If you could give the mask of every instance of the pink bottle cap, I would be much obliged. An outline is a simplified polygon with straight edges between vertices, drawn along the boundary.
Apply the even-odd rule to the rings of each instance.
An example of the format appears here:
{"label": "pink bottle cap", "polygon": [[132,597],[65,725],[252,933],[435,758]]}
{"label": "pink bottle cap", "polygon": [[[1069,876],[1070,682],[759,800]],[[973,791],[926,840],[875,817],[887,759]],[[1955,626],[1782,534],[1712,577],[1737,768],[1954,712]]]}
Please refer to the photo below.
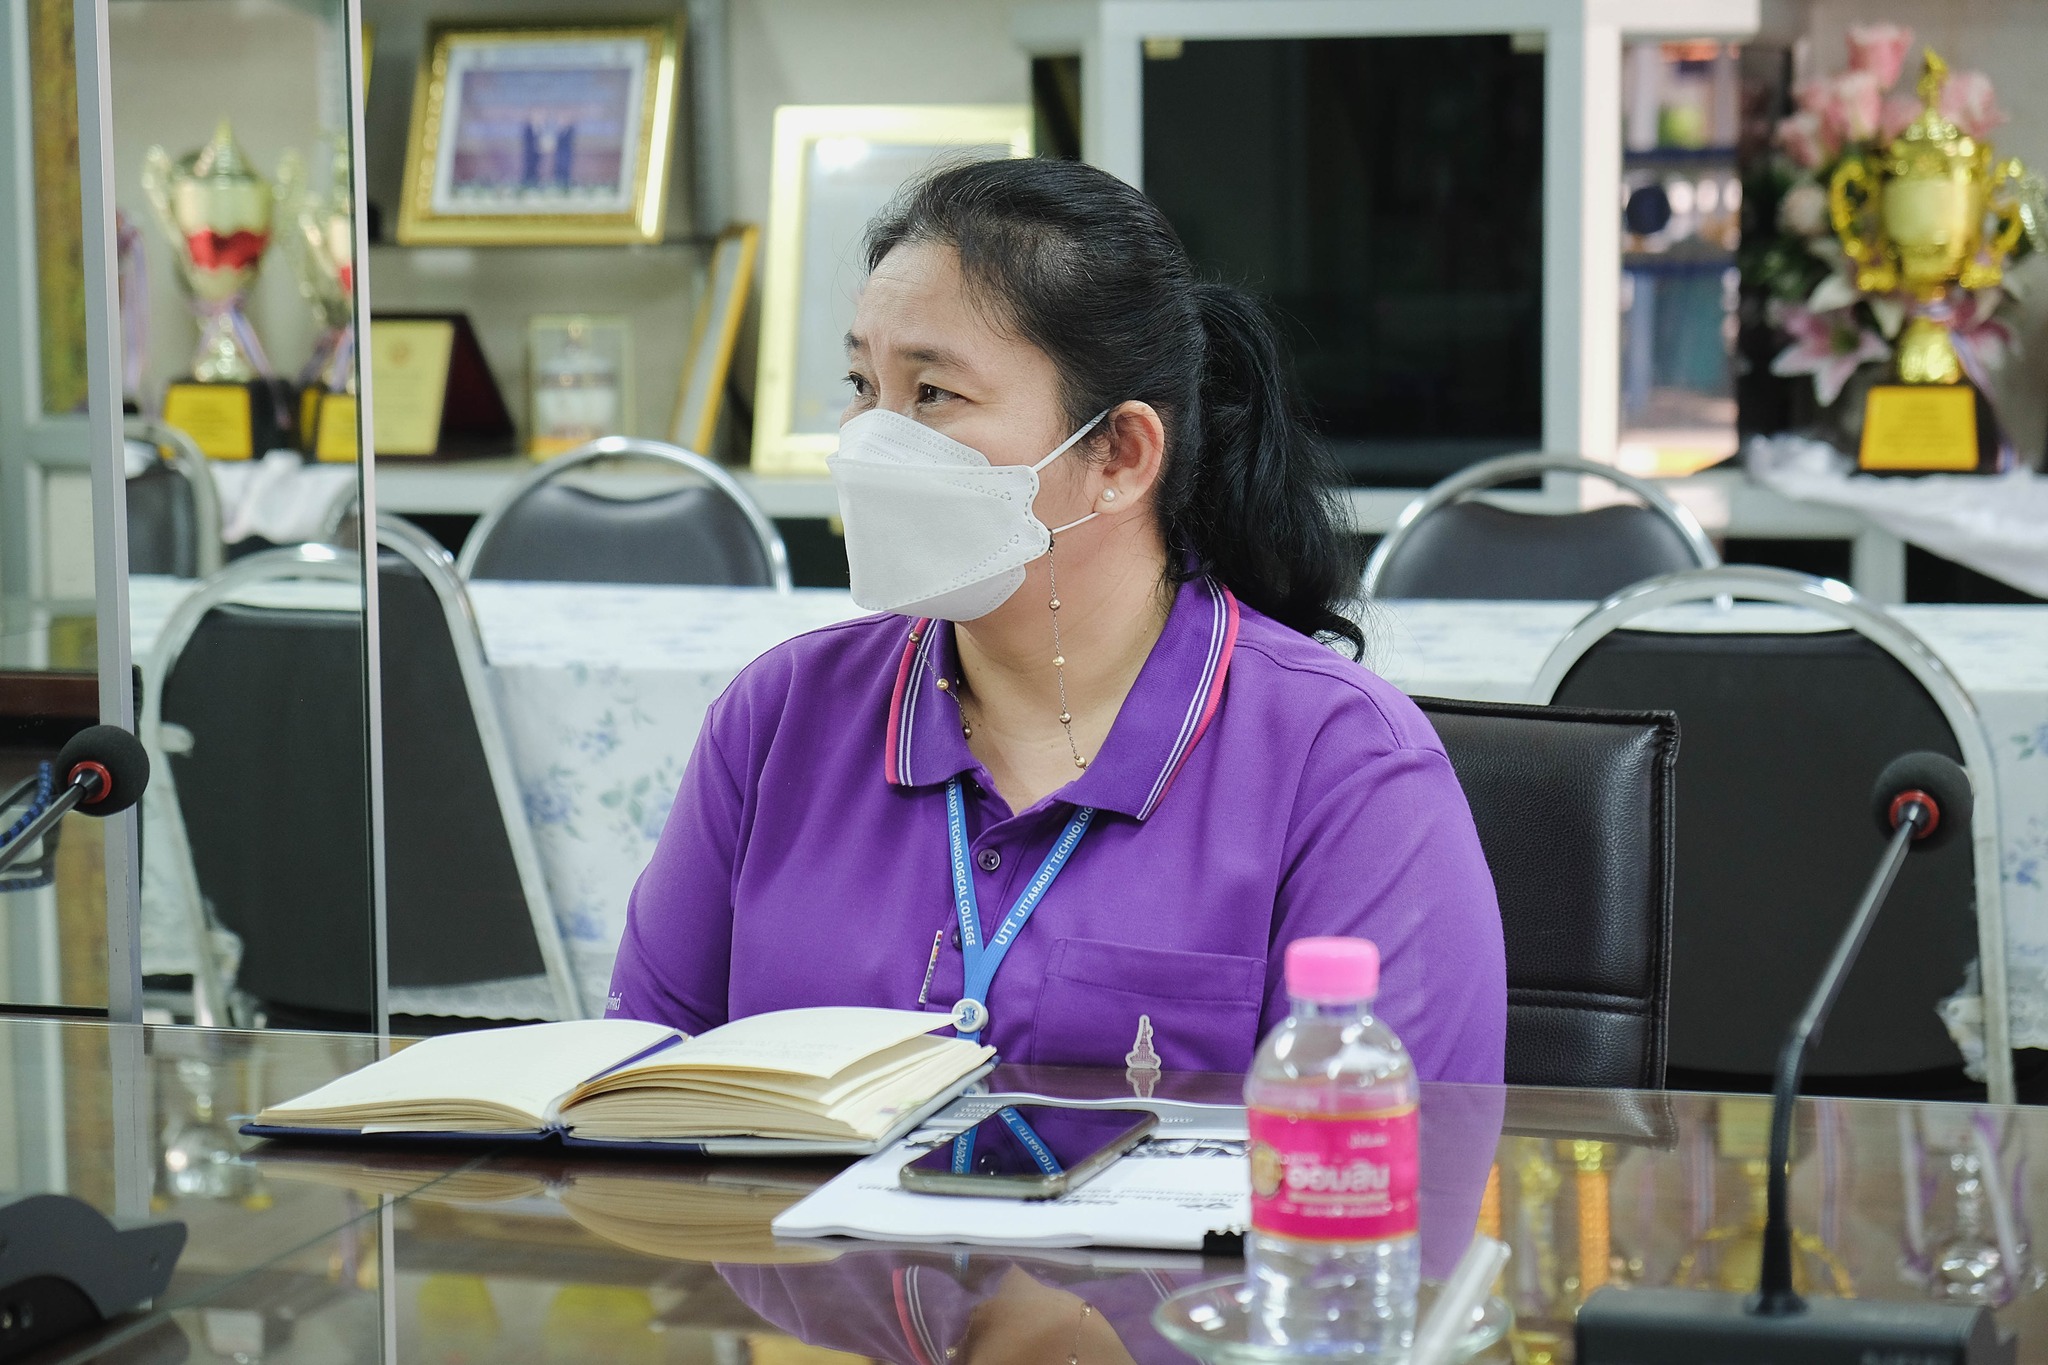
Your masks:
{"label": "pink bottle cap", "polygon": [[1317,937],[1298,940],[1288,946],[1285,956],[1285,977],[1289,995],[1319,1003],[1342,1003],[1370,999],[1377,995],[1381,958],[1376,943],[1361,938]]}

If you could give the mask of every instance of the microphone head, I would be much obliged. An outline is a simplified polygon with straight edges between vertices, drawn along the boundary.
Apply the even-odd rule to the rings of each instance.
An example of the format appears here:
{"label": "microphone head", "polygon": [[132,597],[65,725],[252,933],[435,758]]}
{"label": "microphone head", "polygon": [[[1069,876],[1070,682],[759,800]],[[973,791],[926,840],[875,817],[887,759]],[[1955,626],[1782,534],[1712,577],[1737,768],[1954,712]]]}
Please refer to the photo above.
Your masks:
{"label": "microphone head", "polygon": [[1896,758],[1881,772],[1873,792],[1873,807],[1881,833],[1889,838],[1899,823],[1895,810],[1904,794],[1918,792],[1934,807],[1935,820],[1932,827],[1914,841],[1922,847],[1935,848],[1953,837],[1966,837],[1972,821],[1973,791],[1967,771],[1951,759],[1930,751],[1915,751]]}
{"label": "microphone head", "polygon": [[78,732],[62,749],[55,764],[59,782],[68,785],[82,766],[97,765],[108,778],[100,796],[75,808],[82,813],[103,817],[126,809],[137,802],[148,784],[151,764],[144,746],[133,734],[114,725],[97,725]]}

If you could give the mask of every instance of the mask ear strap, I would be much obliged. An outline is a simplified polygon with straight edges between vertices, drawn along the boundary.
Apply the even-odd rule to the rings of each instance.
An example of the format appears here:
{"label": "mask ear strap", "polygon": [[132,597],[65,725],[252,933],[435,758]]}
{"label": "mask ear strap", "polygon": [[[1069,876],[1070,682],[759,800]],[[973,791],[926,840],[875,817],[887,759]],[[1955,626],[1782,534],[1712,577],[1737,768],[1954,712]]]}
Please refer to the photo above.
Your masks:
{"label": "mask ear strap", "polygon": [[1059,527],[1050,529],[1049,535],[1056,536],[1094,519],[1101,514],[1092,512],[1076,520]]}
{"label": "mask ear strap", "polygon": [[1040,472],[1081,440],[1108,415],[1110,410],[1105,409],[1086,423],[1039,462],[1032,467],[1033,472]]}

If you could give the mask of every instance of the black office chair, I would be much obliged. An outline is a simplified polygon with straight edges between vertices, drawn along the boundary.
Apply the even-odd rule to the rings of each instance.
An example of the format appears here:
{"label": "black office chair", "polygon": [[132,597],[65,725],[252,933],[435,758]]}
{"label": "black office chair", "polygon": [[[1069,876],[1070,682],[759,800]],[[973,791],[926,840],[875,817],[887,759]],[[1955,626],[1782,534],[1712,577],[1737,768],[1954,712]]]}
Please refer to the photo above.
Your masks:
{"label": "black office chair", "polygon": [[[1445,480],[1408,505],[1370,557],[1363,584],[1369,597],[1400,598],[1596,601],[1640,579],[1690,568],[1718,566],[1719,557],[1692,515],[1653,484],[1603,464],[1563,456],[1525,455],[1483,461]],[[1602,478],[1636,495],[1643,503],[1550,515],[1523,513],[1467,498],[1500,484],[1554,472]]]}
{"label": "black office chair", "polygon": [[202,578],[220,569],[224,558],[218,493],[204,454],[191,438],[177,428],[145,419],[129,417],[125,424],[125,439],[150,451],[150,461],[127,476],[125,486],[130,573]]}
{"label": "black office chair", "polygon": [[1509,997],[1505,1079],[1509,1084],[1650,1089],[1665,1085],[1667,1008],[1669,1003],[1674,831],[1673,774],[1678,747],[1678,723],[1666,712],[1624,712],[1416,698],[1440,737],[1467,798],[1493,876],[1502,916]]}
{"label": "black office chair", "polygon": [[[1555,648],[1530,696],[1576,706],[1669,708],[1678,715],[1687,740],[1678,776],[1680,879],[1674,916],[1670,1062],[1672,1084],[1697,1089],[1766,1090],[1784,1035],[1816,983],[1883,846],[1868,804],[1877,775],[1898,754],[1925,748],[1959,760],[1970,773],[1977,798],[1973,836],[1909,859],[1848,983],[1807,1074],[1835,1093],[1946,1094],[1964,1090],[1963,1059],[1936,1009],[1966,988],[1980,970],[1991,1099],[2011,1102],[1995,791],[1988,747],[1968,696],[1919,638],[1836,583],[1782,571],[1744,567],[1687,572],[1641,584],[1603,603]],[[1728,633],[1727,603],[1738,598],[1805,608],[1820,631]],[[1643,627],[1646,614],[1685,603],[1688,610]]]}
{"label": "black office chair", "polygon": [[[760,586],[790,590],[787,552],[779,533],[741,486],[713,461],[668,443],[609,436],[552,459],[521,479],[483,514],[465,542],[458,566],[463,579]],[[563,478],[594,462],[623,458],[660,461],[687,471],[703,482],[631,499],[605,496],[573,485]]]}
{"label": "black office chair", "polygon": [[[161,680],[144,712],[143,738],[166,755],[174,860],[188,870],[185,891],[201,965],[195,992],[207,1014],[224,1020],[230,993],[246,998],[271,1024],[368,1028],[374,1010],[368,839],[365,817],[361,620],[355,610],[253,606],[236,600],[258,585],[285,579],[332,580],[344,607],[361,571],[354,553],[303,545],[246,557],[181,604],[161,636],[149,676]],[[444,553],[416,528],[390,517],[379,521],[378,601],[382,654],[383,781],[389,982],[394,994],[543,977],[555,1017],[581,1017],[582,1009],[522,807],[465,596]],[[207,912],[241,941],[231,989],[215,967]]]}

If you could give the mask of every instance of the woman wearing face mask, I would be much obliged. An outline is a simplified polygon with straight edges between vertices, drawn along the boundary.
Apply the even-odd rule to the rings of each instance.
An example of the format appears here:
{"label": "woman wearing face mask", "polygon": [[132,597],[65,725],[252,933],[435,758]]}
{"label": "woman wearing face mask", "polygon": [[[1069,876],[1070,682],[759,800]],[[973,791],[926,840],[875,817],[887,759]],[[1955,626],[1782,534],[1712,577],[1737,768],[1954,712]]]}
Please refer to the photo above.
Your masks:
{"label": "woman wearing face mask", "polygon": [[831,470],[840,495],[855,601],[878,614],[791,640],[754,663],[712,708],[653,861],[636,886],[607,1012],[700,1030],[749,1013],[829,1003],[934,1009],[1014,1062],[1239,1071],[1287,1007],[1280,968],[1286,944],[1304,935],[1364,935],[1383,951],[1381,1011],[1406,1042],[1424,1079],[1500,1081],[1505,1015],[1504,953],[1494,892],[1464,799],[1432,728],[1404,695],[1316,637],[1361,653],[1361,631],[1340,613],[1359,569],[1334,507],[1334,469],[1301,423],[1267,320],[1244,293],[1198,280],[1170,225],[1137,190],[1080,163],[1018,159],[959,166],[930,175],[869,228],[867,283],[848,339],[850,400]]}

